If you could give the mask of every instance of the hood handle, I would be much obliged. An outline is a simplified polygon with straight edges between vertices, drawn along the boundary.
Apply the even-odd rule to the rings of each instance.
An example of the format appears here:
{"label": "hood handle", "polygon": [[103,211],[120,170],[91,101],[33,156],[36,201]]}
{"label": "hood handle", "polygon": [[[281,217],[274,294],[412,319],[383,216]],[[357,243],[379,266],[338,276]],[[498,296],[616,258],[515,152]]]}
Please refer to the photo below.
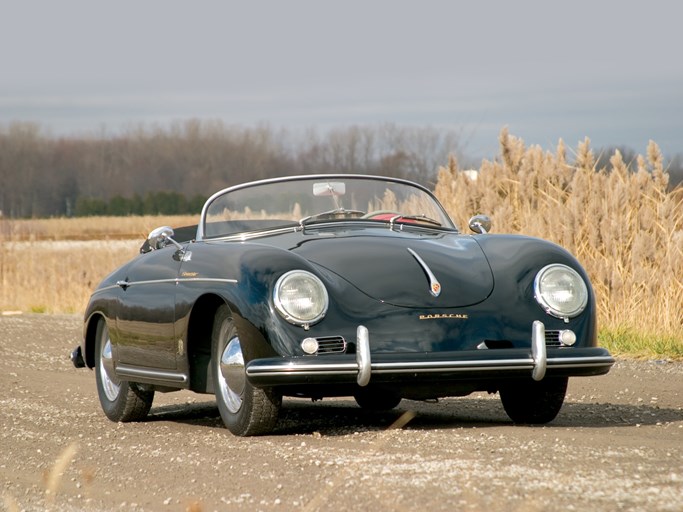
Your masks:
{"label": "hood handle", "polygon": [[429,280],[429,291],[432,296],[437,297],[441,294],[441,286],[438,280],[424,260],[411,248],[407,248],[408,251],[415,259],[422,268],[427,276]]}

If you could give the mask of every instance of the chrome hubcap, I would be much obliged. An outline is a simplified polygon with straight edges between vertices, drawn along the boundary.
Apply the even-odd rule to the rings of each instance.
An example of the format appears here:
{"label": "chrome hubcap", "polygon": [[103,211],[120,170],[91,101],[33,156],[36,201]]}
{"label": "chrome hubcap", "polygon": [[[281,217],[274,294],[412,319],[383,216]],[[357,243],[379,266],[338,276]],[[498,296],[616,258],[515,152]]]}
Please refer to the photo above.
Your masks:
{"label": "chrome hubcap", "polygon": [[235,414],[241,408],[246,381],[244,360],[239,339],[234,336],[228,343],[221,354],[219,366],[219,391],[224,402],[230,412]]}
{"label": "chrome hubcap", "polygon": [[119,396],[120,390],[120,382],[115,374],[112,352],[112,345],[107,333],[105,331],[106,340],[101,354],[99,363],[100,375],[100,381],[104,392],[106,396],[110,401],[114,401]]}

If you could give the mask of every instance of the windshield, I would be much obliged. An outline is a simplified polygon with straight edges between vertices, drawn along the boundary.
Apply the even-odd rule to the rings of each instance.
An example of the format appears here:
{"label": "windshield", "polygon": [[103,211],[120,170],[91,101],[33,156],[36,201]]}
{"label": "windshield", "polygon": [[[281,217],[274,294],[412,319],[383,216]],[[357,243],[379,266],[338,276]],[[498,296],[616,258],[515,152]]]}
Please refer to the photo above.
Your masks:
{"label": "windshield", "polygon": [[205,204],[198,239],[221,237],[254,231],[292,226],[306,226],[320,222],[341,221],[370,221],[391,224],[410,224],[454,229],[452,222],[432,194],[425,189],[409,182],[384,178],[342,175],[320,175],[314,176],[261,181],[227,189],[216,194]]}

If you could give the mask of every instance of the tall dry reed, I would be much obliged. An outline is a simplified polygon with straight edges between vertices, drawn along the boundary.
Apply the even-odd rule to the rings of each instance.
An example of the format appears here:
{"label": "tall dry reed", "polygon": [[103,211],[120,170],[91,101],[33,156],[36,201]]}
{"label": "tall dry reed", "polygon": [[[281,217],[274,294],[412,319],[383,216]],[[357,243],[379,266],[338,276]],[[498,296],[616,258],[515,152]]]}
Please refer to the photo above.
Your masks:
{"label": "tall dry reed", "polygon": [[683,189],[667,192],[668,178],[658,146],[651,140],[645,157],[639,156],[630,171],[618,150],[612,154],[608,168],[597,168],[597,159],[587,138],[570,157],[561,139],[555,152],[545,152],[538,146],[526,147],[522,139],[511,136],[505,128],[500,135],[500,156],[493,161],[484,161],[475,179],[462,171],[453,157],[439,172],[436,194],[459,225],[466,226],[468,218],[477,212],[491,215],[495,232],[527,234],[551,240],[571,251],[585,267],[591,278],[597,296],[599,317],[602,326],[614,330],[625,329],[677,337],[683,342]]}

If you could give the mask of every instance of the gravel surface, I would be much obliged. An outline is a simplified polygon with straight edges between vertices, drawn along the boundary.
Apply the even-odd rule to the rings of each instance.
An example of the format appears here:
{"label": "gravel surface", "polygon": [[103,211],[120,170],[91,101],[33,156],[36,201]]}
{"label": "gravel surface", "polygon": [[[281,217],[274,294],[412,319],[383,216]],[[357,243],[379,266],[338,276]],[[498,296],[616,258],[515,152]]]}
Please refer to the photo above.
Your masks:
{"label": "gravel surface", "polygon": [[279,424],[273,435],[256,438],[235,438],[223,427],[212,397],[185,392],[157,394],[150,416],[145,422],[124,424],[110,423],[99,409],[93,371],[73,368],[67,356],[81,336],[81,318],[73,315],[0,316],[0,508],[9,511],[123,511],[306,510],[544,511],[548,510],[637,511],[683,511],[683,362],[619,360],[608,376],[570,379],[569,394],[558,419],[544,427],[512,426],[497,397],[482,394],[430,403],[403,401],[395,411],[375,413],[361,411],[352,400],[327,400],[320,402],[286,399]]}

